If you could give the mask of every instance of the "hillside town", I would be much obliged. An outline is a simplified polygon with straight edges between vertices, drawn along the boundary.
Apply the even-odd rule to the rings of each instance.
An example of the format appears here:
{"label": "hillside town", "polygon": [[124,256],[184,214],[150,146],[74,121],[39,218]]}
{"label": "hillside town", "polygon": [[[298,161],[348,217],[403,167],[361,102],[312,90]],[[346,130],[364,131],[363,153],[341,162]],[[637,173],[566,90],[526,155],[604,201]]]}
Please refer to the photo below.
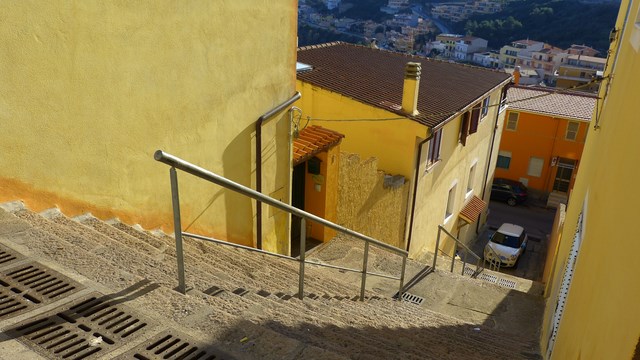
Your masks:
{"label": "hillside town", "polygon": [[[565,49],[533,39],[523,39],[506,44],[489,44],[488,40],[469,35],[446,33],[447,28],[437,20],[441,19],[457,22],[462,21],[474,14],[492,14],[500,11],[503,2],[496,0],[478,0],[461,3],[434,4],[428,16],[422,5],[411,5],[408,0],[389,0],[387,6],[381,7],[379,11],[392,15],[392,19],[379,23],[372,20],[358,20],[330,15],[324,16],[314,7],[301,0],[298,8],[300,21],[317,27],[346,33],[361,38],[363,43],[377,48],[417,55],[448,61],[452,61],[503,70],[511,75],[518,70],[521,85],[540,85],[591,92],[597,91],[597,87],[592,81],[602,76],[606,60],[600,52],[584,44],[575,44]],[[338,0],[328,0],[321,4],[332,10],[339,8],[342,3]]]}
{"label": "hillside town", "polygon": [[[244,1],[108,0],[58,2],[0,1],[0,225],[0,360],[162,360],[344,360],[399,359],[462,360],[529,360],[602,359],[640,360],[640,274],[635,262],[640,246],[631,224],[638,220],[640,192],[635,191],[639,124],[636,107],[640,77],[640,0],[564,0],[514,1],[469,0],[419,4],[419,0],[271,0],[258,5]],[[454,30],[458,20],[497,15],[527,8],[542,25],[555,10],[575,25],[553,41],[530,38],[512,30],[504,45]],[[582,44],[572,14],[593,16],[593,44]],[[320,34],[327,29],[357,41],[338,39],[300,44],[300,33]],[[358,18],[373,9],[373,19]]]}

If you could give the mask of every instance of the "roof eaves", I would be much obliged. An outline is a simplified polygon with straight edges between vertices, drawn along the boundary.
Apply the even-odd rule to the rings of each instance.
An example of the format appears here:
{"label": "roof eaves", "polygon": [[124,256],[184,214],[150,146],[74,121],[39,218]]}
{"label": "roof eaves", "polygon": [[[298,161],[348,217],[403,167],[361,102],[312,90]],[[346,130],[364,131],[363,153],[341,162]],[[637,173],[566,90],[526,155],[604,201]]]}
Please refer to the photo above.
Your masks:
{"label": "roof eaves", "polygon": [[550,116],[554,118],[557,118],[572,121],[576,121],[590,123],[591,121],[591,117],[587,118],[583,117],[574,117],[566,115],[550,112],[539,111],[523,108],[519,108],[513,105],[509,105],[509,109],[511,110],[545,116]]}
{"label": "roof eaves", "polygon": [[481,96],[473,100],[473,101],[463,108],[447,118],[432,128],[436,130],[441,128],[448,123],[467,111],[468,111],[480,101],[484,98],[486,94],[495,91],[495,90],[504,86],[511,82],[511,76],[486,92]]}

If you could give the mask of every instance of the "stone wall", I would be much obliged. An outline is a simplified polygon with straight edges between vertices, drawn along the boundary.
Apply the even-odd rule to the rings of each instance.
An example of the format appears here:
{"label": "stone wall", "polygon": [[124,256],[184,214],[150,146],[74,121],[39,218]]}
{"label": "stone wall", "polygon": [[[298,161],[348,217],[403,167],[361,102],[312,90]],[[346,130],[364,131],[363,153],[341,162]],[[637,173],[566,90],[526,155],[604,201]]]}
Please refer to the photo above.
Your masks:
{"label": "stone wall", "polygon": [[363,160],[356,154],[342,152],[340,160],[340,170],[338,191],[337,219],[339,224],[389,244],[399,247],[404,249],[404,230],[407,212],[410,185],[407,179],[403,182],[397,178],[392,179],[387,175],[387,183],[385,187],[385,173],[378,170],[376,157]]}

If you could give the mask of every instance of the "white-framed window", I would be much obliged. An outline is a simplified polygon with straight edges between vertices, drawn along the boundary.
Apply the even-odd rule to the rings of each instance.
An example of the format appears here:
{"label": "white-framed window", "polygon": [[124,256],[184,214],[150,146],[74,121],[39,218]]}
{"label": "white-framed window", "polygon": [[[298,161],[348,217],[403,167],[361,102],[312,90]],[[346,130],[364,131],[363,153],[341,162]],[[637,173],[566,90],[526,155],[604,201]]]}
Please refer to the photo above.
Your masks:
{"label": "white-framed window", "polygon": [[453,215],[455,203],[455,198],[457,185],[457,181],[455,182],[454,182],[450,189],[448,194],[447,203],[444,222],[446,223]]}
{"label": "white-framed window", "polygon": [[482,104],[482,108],[481,112],[480,121],[482,121],[484,117],[486,117],[488,113],[490,104],[490,96],[489,96],[483,100]]}
{"label": "white-framed window", "polygon": [[508,169],[509,169],[512,155],[513,154],[509,151],[504,151],[500,150],[498,154],[498,156],[496,166],[497,168]]}
{"label": "white-framed window", "polygon": [[474,185],[475,179],[476,168],[477,162],[470,167],[468,180],[467,185],[466,193],[466,197],[470,196],[473,192]]}
{"label": "white-framed window", "polygon": [[440,160],[440,154],[442,135],[442,129],[439,129],[434,132],[432,139],[428,142],[428,150],[426,164],[426,169],[428,169]]}
{"label": "white-framed window", "polygon": [[518,122],[519,118],[519,113],[517,112],[510,112],[507,121],[505,129],[511,131],[516,131],[517,129]]}
{"label": "white-framed window", "polygon": [[579,122],[570,121],[567,123],[567,127],[565,137],[566,140],[575,141],[577,138],[579,127]]}
{"label": "white-framed window", "polygon": [[544,159],[543,158],[535,157],[530,157],[530,159],[527,173],[529,176],[540,177],[542,173],[544,163]]}

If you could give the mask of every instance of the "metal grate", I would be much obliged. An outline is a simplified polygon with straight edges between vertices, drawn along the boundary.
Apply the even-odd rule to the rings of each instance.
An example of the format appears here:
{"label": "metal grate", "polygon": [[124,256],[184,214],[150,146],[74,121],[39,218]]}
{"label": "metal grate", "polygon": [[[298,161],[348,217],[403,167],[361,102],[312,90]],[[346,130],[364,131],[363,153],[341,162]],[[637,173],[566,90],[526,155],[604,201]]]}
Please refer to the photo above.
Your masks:
{"label": "metal grate", "polygon": [[77,360],[84,359],[93,359],[102,356],[106,353],[141,335],[149,329],[151,325],[148,321],[138,316],[115,300],[97,293],[94,293],[46,313],[20,323],[7,332],[11,336],[29,346],[46,357]]}
{"label": "metal grate", "polygon": [[5,247],[1,246],[0,247],[0,266],[6,266],[13,262],[20,260],[24,257],[23,256]]}
{"label": "metal grate", "polygon": [[141,344],[141,345],[122,355],[116,358],[117,360],[132,359],[142,360],[163,359],[198,360],[225,360],[234,358],[214,347],[202,345],[185,335],[181,334],[176,334],[175,331],[164,331]]}
{"label": "metal grate", "polygon": [[477,278],[481,280],[487,281],[496,284],[498,279],[497,276],[491,274],[485,273],[481,273]]}
{"label": "metal grate", "polygon": [[464,268],[464,275],[466,275],[473,276],[476,272],[476,270],[475,269],[468,266]]}
{"label": "metal grate", "polygon": [[10,318],[31,310],[45,305],[66,297],[84,288],[82,285],[38,263],[32,262],[3,270],[0,274],[0,319]]}
{"label": "metal grate", "polygon": [[405,301],[413,303],[417,305],[421,305],[424,301],[425,299],[419,296],[415,295],[406,292],[402,294],[402,300]]}
{"label": "metal grate", "polygon": [[512,289],[515,289],[517,284],[515,281],[502,278],[500,278],[497,283],[498,285]]}

